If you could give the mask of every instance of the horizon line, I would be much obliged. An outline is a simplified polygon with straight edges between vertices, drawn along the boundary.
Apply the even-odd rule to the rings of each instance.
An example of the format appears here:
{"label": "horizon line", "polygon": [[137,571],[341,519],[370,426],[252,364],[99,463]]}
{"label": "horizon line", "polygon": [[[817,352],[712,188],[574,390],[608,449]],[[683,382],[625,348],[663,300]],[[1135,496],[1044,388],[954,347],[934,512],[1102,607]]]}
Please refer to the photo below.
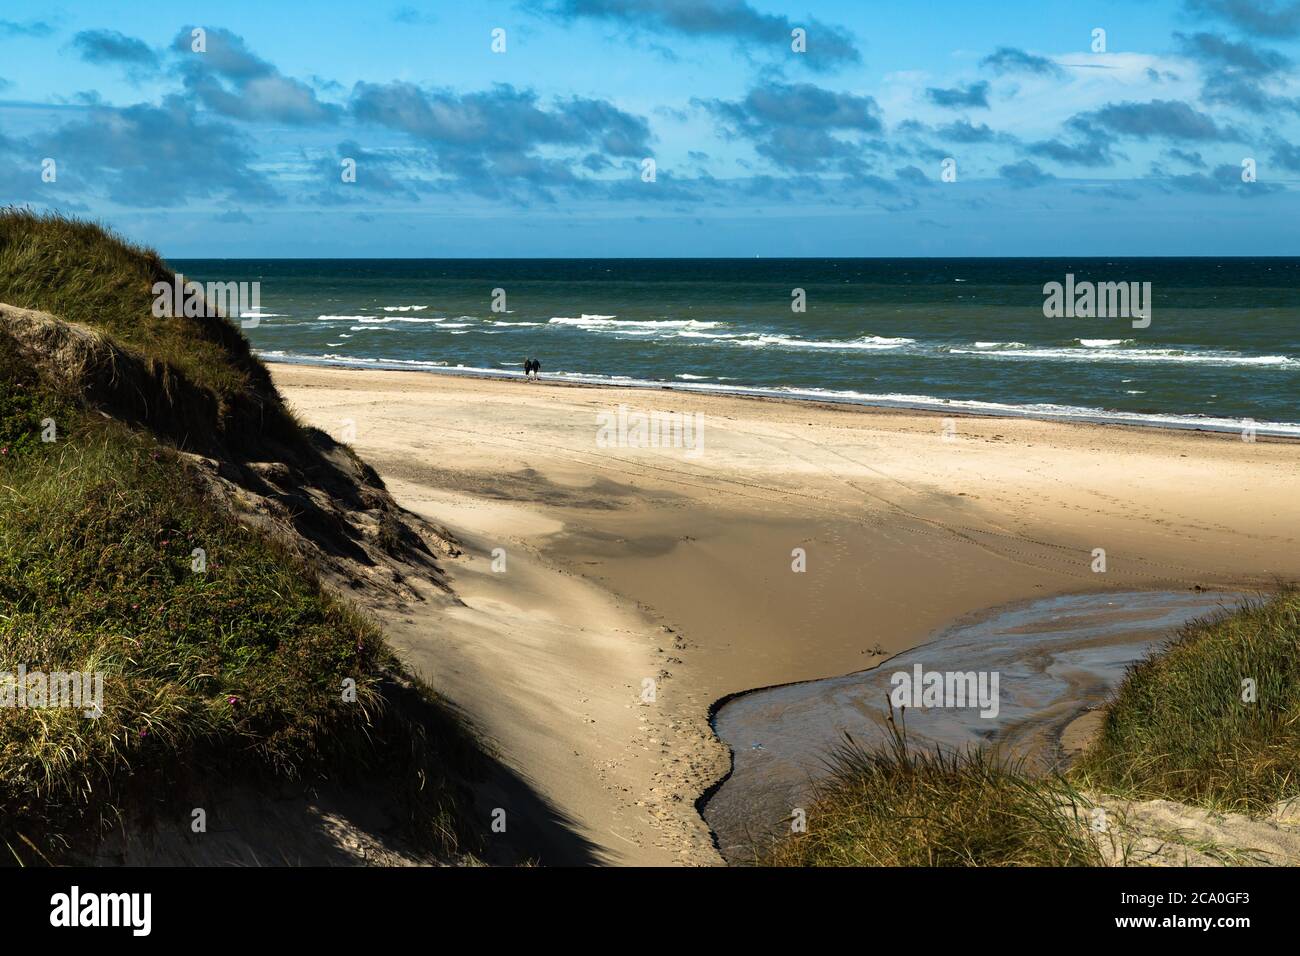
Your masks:
{"label": "horizon line", "polygon": [[506,256],[502,257],[472,256],[227,256],[167,255],[159,253],[164,260],[241,261],[433,261],[557,261],[576,262],[587,261],[672,262],[687,261],[750,262],[758,260],[780,261],[978,261],[1015,260],[1038,261],[1065,261],[1085,259],[1116,260],[1154,259],[1161,260],[1300,260],[1300,253],[1288,255],[1072,255],[1039,256],[1021,255],[989,256],[718,256]]}

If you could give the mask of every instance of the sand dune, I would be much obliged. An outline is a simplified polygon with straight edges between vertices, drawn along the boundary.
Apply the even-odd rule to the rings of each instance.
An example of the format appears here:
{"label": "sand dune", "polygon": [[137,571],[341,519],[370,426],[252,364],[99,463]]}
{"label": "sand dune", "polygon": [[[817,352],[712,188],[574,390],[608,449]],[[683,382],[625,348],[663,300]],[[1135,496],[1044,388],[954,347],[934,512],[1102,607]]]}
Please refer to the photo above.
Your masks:
{"label": "sand dune", "polygon": [[[1300,576],[1299,444],[1231,435],[913,413],[685,393],[275,365],[275,382],[305,420],[350,443],[381,473],[398,502],[448,528],[462,541],[463,554],[445,561],[459,603],[433,593],[423,605],[377,606],[393,642],[430,681],[466,709],[514,767],[563,813],[563,832],[547,842],[543,862],[716,863],[720,860],[693,803],[728,767],[728,754],[708,733],[707,708],[725,695],[761,686],[847,673],[910,646],[960,618],[1009,602],[1061,593],[1132,588],[1253,588]],[[702,414],[702,449],[601,447],[598,418],[623,404],[633,411]],[[806,555],[806,572],[792,571],[795,548]],[[505,570],[493,570],[493,549],[504,551]],[[1104,549],[1106,571],[1097,573],[1095,549]]]}

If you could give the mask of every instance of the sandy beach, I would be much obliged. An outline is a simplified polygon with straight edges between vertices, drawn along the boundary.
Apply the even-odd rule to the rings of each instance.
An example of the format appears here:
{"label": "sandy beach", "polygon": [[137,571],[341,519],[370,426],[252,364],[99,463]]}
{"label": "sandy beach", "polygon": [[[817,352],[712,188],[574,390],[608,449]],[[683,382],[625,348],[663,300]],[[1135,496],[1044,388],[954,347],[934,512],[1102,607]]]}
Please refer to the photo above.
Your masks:
{"label": "sandy beach", "polygon": [[[544,863],[715,864],[722,862],[694,803],[729,768],[729,754],[708,729],[708,709],[722,697],[758,687],[850,673],[922,642],[941,627],[1011,602],[1062,594],[1121,589],[1260,588],[1300,576],[1300,510],[1295,495],[1300,443],[1187,431],[957,416],[689,393],[276,364],[274,381],[302,419],[351,444],[377,470],[398,502],[454,534],[462,553],[441,559],[454,591],[403,607],[372,603],[392,642],[417,671],[464,709],[510,764],[566,817],[573,839],[555,842]],[[700,449],[601,447],[598,415],[629,409],[703,415]]]}

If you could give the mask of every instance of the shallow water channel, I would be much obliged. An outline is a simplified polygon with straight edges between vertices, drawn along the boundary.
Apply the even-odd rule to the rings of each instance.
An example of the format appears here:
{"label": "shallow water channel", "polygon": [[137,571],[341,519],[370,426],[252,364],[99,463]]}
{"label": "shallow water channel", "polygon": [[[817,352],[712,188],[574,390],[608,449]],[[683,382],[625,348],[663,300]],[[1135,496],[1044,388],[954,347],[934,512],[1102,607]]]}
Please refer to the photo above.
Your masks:
{"label": "shallow water channel", "polygon": [[788,830],[792,808],[807,807],[812,784],[826,772],[826,757],[847,735],[867,746],[887,741],[888,703],[896,675],[940,674],[976,672],[990,692],[996,675],[996,706],[953,706],[954,696],[942,706],[908,708],[905,717],[907,739],[912,746],[956,748],[990,742],[1046,767],[1061,763],[1087,716],[1120,683],[1126,669],[1188,621],[1238,604],[1243,596],[1225,592],[1097,592],[1055,597],[1002,608],[945,630],[929,642],[890,658],[872,669],[843,676],[752,691],[728,700],[713,717],[714,732],[734,751],[733,772],[705,804],[704,817],[716,835],[723,855],[731,862],[747,862],[753,841]]}

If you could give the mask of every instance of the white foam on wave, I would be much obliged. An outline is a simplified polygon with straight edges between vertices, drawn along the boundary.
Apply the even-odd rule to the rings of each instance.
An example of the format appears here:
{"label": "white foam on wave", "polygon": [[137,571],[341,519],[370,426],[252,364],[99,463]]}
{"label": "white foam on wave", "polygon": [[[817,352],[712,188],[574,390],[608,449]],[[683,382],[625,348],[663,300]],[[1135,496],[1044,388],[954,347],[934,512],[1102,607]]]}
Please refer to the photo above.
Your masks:
{"label": "white foam on wave", "polygon": [[376,324],[402,323],[421,324],[435,323],[445,321],[443,318],[431,317],[421,317],[389,316],[379,317],[363,317],[360,321]]}
{"label": "white foam on wave", "polygon": [[1229,366],[1292,367],[1300,366],[1300,361],[1282,355],[1250,356],[1234,353],[1210,352],[1191,352],[1179,349],[1147,349],[1091,348],[1076,348],[973,349],[953,348],[951,353],[998,357],[1086,362],[1164,363],[1182,363]]}
{"label": "white foam on wave", "polygon": [[620,320],[613,316],[584,314],[579,317],[550,317],[548,325],[574,326],[591,330],[600,329],[616,330],[631,329],[669,330],[676,329],[702,330],[720,327],[724,323],[713,321],[689,320]]}
{"label": "white foam on wave", "polygon": [[735,340],[735,344],[748,347],[775,347],[819,349],[878,350],[891,350],[915,343],[914,339],[902,337],[896,338],[867,335],[851,340],[807,340],[784,335],[764,335],[753,338]]}
{"label": "white foam on wave", "polygon": [[420,311],[426,310],[429,307],[426,305],[407,305],[403,306],[387,306],[383,307],[383,311],[388,312],[397,312]]}
{"label": "white foam on wave", "polygon": [[363,315],[343,315],[323,314],[317,316],[317,321],[344,321],[357,322],[361,321],[374,320],[375,317]]}
{"label": "white foam on wave", "polygon": [[[399,325],[391,325],[385,320],[373,320],[365,324],[350,326],[349,331],[353,333],[363,331],[390,332],[403,332],[402,323],[419,322],[433,327],[428,331],[434,331],[444,329],[465,329],[470,327],[472,323],[462,322],[450,322],[443,318],[423,320],[393,319]],[[462,332],[457,334],[466,334]]]}

